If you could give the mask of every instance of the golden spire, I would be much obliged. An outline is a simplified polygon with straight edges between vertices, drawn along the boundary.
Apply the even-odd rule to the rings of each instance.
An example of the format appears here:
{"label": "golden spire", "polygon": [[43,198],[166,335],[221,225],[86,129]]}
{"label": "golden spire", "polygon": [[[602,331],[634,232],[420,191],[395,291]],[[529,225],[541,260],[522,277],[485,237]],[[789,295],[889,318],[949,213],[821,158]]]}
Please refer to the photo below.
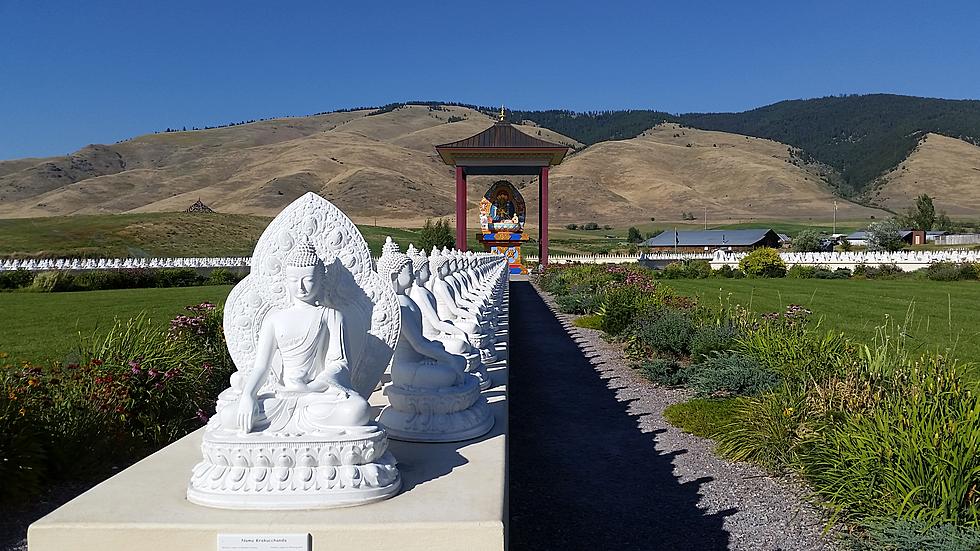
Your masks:
{"label": "golden spire", "polygon": [[502,105],[499,113],[498,120],[501,122],[505,121],[505,110],[503,105]]}

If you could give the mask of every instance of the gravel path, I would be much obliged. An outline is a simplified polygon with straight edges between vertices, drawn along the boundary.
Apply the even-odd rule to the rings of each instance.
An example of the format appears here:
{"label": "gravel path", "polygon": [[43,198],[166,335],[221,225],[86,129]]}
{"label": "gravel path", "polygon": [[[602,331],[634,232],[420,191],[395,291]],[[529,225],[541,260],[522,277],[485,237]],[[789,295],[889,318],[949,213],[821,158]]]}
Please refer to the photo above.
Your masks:
{"label": "gravel path", "polygon": [[713,454],[711,441],[682,432],[668,423],[661,414],[668,405],[685,400],[686,392],[652,386],[627,366],[620,345],[605,341],[598,331],[573,327],[574,316],[561,314],[528,282],[511,282],[510,457],[510,549],[659,549],[818,550],[835,548],[822,533],[825,524],[821,513],[805,502],[802,491],[787,480],[773,478],[751,465],[726,461]]}

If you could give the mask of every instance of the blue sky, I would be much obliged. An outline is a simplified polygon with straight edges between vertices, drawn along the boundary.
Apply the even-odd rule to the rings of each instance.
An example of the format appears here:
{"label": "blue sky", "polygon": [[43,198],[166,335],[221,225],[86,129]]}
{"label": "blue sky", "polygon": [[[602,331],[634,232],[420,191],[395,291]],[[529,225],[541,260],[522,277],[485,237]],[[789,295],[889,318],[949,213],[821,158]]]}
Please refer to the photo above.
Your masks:
{"label": "blue sky", "polygon": [[435,99],[527,109],[566,108],[575,110],[649,108],[672,112],[744,110],[781,100],[837,94],[883,92],[949,98],[980,98],[980,2],[835,1],[601,1],[393,2],[345,1],[111,1],[83,2],[0,0],[0,159],[68,153],[88,143],[108,143],[168,127],[199,126],[417,99]]}

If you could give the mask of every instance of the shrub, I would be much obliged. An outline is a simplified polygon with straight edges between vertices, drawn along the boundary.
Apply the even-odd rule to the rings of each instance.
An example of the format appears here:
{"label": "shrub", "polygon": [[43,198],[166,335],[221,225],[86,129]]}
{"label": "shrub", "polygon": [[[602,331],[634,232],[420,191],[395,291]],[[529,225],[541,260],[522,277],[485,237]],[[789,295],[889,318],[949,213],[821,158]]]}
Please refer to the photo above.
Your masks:
{"label": "shrub", "polygon": [[667,279],[685,279],[687,273],[683,262],[671,262],[661,271],[661,276]]}
{"label": "shrub", "polygon": [[786,274],[787,277],[797,279],[814,279],[817,268],[815,266],[796,264],[789,268]]}
{"label": "shrub", "polygon": [[75,278],[71,273],[60,271],[39,272],[33,279],[30,289],[37,292],[59,292],[75,290]]}
{"label": "shrub", "polygon": [[723,456],[738,461],[752,461],[775,471],[782,471],[799,464],[798,455],[801,448],[807,444],[813,433],[807,413],[805,396],[790,387],[785,387],[776,392],[744,398],[735,404],[731,417],[734,423],[718,436],[718,451]]}
{"label": "shrub", "polygon": [[560,295],[556,297],[556,302],[560,312],[570,314],[582,314],[591,313],[596,306],[596,299],[594,294],[586,292],[571,293],[573,294]]}
{"label": "shrub", "polygon": [[33,281],[34,277],[34,272],[22,269],[15,270],[0,271],[0,289],[11,290],[29,287]]}
{"label": "shrub", "polygon": [[899,551],[975,551],[980,548],[980,530],[975,527],[962,527],[947,523],[935,525],[918,519],[874,518],[859,524],[864,528],[863,533],[850,535],[849,542],[851,551],[876,551],[880,550]]}
{"label": "shrub", "polygon": [[867,244],[868,250],[873,251],[897,251],[905,248],[906,244],[903,240],[900,232],[901,230],[899,222],[892,217],[891,219],[874,222],[870,224],[867,231],[868,235]]}
{"label": "shrub", "polygon": [[661,358],[654,358],[638,364],[637,368],[644,377],[657,384],[664,386],[682,386],[686,384],[688,379],[688,373],[676,360]]}
{"label": "shrub", "polygon": [[735,270],[729,265],[725,264],[718,269],[714,271],[712,275],[716,277],[727,278],[733,278]]}
{"label": "shrub", "polygon": [[694,330],[694,325],[690,315],[686,311],[665,307],[658,304],[647,307],[637,315],[630,326],[628,331],[627,354],[634,359],[644,358],[654,356],[658,353],[665,353],[679,356],[687,353]]}
{"label": "shrub", "polygon": [[818,232],[811,229],[806,229],[799,232],[792,243],[793,250],[797,252],[818,252],[823,250],[823,243]]}
{"label": "shrub", "polygon": [[784,313],[766,314],[752,329],[741,334],[736,341],[735,350],[754,358],[766,369],[779,373],[789,381],[822,380],[840,367],[854,362],[856,353],[842,333],[828,332],[821,335],[807,326],[809,311],[797,305],[789,305]]}
{"label": "shrub", "polygon": [[578,229],[578,225],[574,223],[570,223],[565,226],[567,230],[576,230]]}
{"label": "shrub", "polygon": [[240,275],[224,268],[216,268],[210,272],[205,282],[206,285],[228,285],[237,283],[243,278]]}
{"label": "shrub", "polygon": [[741,259],[739,263],[739,267],[745,274],[750,276],[767,278],[774,277],[782,277],[786,275],[786,266],[776,250],[768,247],[762,247],[754,250]]}
{"label": "shrub", "polygon": [[597,230],[599,229],[599,225],[595,222],[587,222],[581,226],[582,229],[590,231]]}
{"label": "shrub", "polygon": [[948,262],[938,262],[930,265],[924,269],[925,274],[928,279],[936,281],[945,281],[972,280],[977,279],[977,272],[976,267],[972,264],[960,264]]}
{"label": "shrub", "polygon": [[34,418],[36,406],[28,399],[30,390],[26,383],[34,379],[16,380],[9,366],[0,366],[0,477],[4,482],[0,487],[0,503],[11,503],[28,499],[40,490],[45,470],[44,452],[37,434]]}
{"label": "shrub", "polygon": [[732,348],[736,345],[736,339],[740,333],[735,326],[725,320],[720,323],[712,324],[701,327],[696,330],[691,337],[689,347],[690,354],[693,359],[699,359],[714,352],[728,350]]}
{"label": "shrub", "polygon": [[127,271],[119,270],[92,270],[79,273],[74,276],[77,290],[100,290],[133,288],[137,287],[137,279]]}
{"label": "shrub", "polygon": [[688,384],[699,396],[755,395],[770,389],[779,382],[779,374],[764,368],[752,358],[738,353],[728,352],[713,355],[690,367],[691,371]]}
{"label": "shrub", "polygon": [[417,241],[419,248],[426,251],[430,250],[434,247],[441,249],[444,247],[455,248],[455,233],[454,229],[450,227],[448,220],[440,219],[433,223],[430,219],[426,219],[425,223],[419,231],[419,235]]}
{"label": "shrub", "polygon": [[94,474],[104,475],[108,469],[146,454],[201,426],[213,409],[215,398],[234,369],[224,341],[219,308],[207,303],[188,308],[192,313],[176,318],[167,332],[141,316],[117,324],[105,334],[93,337],[80,351],[82,362],[39,367],[28,364],[15,368],[3,365],[0,379],[0,473],[11,476],[0,487],[0,498],[32,493],[48,479]]}
{"label": "shrub", "polygon": [[685,260],[674,262],[667,265],[659,275],[667,279],[704,279],[712,276],[712,270],[709,263],[704,260]]}
{"label": "shrub", "polygon": [[954,364],[939,356],[893,366],[880,366],[884,370],[869,370],[886,389],[885,398],[867,411],[842,415],[824,430],[822,443],[809,449],[803,463],[803,472],[818,494],[843,515],[912,517],[931,523],[951,523],[977,525],[980,521],[980,465],[977,452],[980,441],[980,396],[964,388]]}
{"label": "shrub", "polygon": [[867,279],[893,279],[907,275],[904,271],[895,264],[883,264],[876,266],[869,266],[861,264],[855,267],[853,274],[856,277],[863,277]]}
{"label": "shrub", "polygon": [[194,270],[189,268],[163,268],[156,271],[156,287],[186,287],[198,285],[205,279]]}
{"label": "shrub", "polygon": [[638,312],[645,310],[648,305],[661,304],[671,295],[669,290],[662,286],[658,286],[652,281],[645,281],[641,283],[633,284],[615,285],[608,288],[602,293],[597,313],[602,317],[602,330],[614,336],[619,335],[631,325]]}

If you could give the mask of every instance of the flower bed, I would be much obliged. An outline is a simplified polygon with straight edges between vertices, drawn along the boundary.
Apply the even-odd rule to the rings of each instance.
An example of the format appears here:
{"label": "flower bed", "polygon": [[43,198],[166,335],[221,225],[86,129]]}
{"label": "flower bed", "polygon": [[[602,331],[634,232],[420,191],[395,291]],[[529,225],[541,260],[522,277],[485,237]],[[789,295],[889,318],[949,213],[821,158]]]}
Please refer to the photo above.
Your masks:
{"label": "flower bed", "polygon": [[221,331],[221,311],[214,304],[206,303],[188,307],[189,315],[176,317],[169,329],[159,329],[142,316],[118,323],[109,332],[81,344],[78,363],[43,365],[3,365],[0,359],[0,479],[0,500],[22,499],[38,493],[48,481],[104,475],[175,440],[202,425],[213,411],[216,395],[226,385],[233,368]]}
{"label": "flower bed", "polygon": [[883,325],[872,343],[856,343],[838,333],[823,331],[809,321],[809,310],[791,305],[784,312],[756,315],[732,303],[704,304],[676,295],[651,271],[633,266],[558,266],[547,269],[537,280],[564,312],[586,314],[588,322],[624,343],[627,358],[647,377],[657,384],[689,387],[698,398],[667,410],[670,421],[716,439],[719,453],[732,459],[754,461],[773,471],[801,475],[833,517],[859,528],[848,544],[880,549],[971,549],[971,542],[980,541],[980,398],[964,386],[956,362],[940,355],[914,353],[903,327]]}

